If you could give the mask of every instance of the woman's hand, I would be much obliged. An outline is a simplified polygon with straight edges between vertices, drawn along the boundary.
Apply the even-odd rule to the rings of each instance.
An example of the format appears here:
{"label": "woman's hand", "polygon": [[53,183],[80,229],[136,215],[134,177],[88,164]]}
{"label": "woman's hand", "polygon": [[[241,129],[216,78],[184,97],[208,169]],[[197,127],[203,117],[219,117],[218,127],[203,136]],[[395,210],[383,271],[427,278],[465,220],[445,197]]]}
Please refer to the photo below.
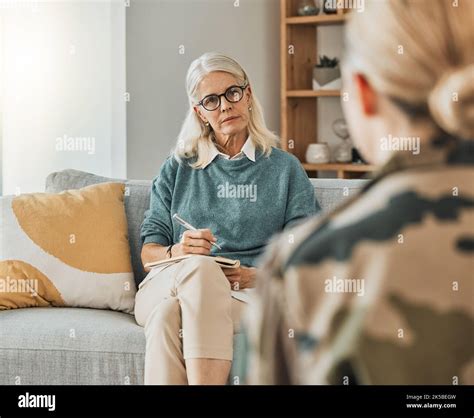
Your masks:
{"label": "woman's hand", "polygon": [[216,239],[210,229],[200,229],[196,231],[187,230],[183,233],[182,238],[180,243],[172,245],[171,253],[172,257],[174,257],[188,254],[192,254],[209,255],[211,251],[211,241],[215,243]]}
{"label": "woman's hand", "polygon": [[253,267],[246,267],[242,266],[238,268],[222,268],[224,273],[231,284],[231,289],[235,291],[241,290],[247,288],[251,288],[255,287],[255,281],[257,269]]}

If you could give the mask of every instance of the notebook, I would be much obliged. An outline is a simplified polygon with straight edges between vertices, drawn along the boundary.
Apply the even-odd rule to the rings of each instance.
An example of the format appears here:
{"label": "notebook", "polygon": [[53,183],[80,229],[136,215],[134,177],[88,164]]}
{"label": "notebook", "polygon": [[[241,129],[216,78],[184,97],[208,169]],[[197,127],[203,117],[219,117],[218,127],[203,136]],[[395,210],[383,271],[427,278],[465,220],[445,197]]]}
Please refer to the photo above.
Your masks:
{"label": "notebook", "polygon": [[[174,257],[167,259],[151,262],[145,264],[145,268],[150,268],[152,269],[156,267],[161,267],[176,263],[188,258],[195,256],[195,254],[188,254],[180,256]],[[229,268],[236,268],[240,267],[240,261],[219,256],[203,256],[212,259],[222,267]]]}
{"label": "notebook", "polygon": [[[163,269],[168,266],[179,262],[190,257],[194,256],[196,254],[186,254],[188,255],[179,256],[168,259],[147,263],[146,262],[145,267],[150,267],[151,269],[146,278],[139,284],[139,290],[146,282],[150,280]],[[219,256],[204,256],[212,259],[219,265],[226,268],[236,268],[240,267],[240,260],[236,260],[223,257]],[[249,302],[253,296],[255,289],[241,289],[243,290],[236,291],[232,290],[231,293],[234,298],[244,302]]]}

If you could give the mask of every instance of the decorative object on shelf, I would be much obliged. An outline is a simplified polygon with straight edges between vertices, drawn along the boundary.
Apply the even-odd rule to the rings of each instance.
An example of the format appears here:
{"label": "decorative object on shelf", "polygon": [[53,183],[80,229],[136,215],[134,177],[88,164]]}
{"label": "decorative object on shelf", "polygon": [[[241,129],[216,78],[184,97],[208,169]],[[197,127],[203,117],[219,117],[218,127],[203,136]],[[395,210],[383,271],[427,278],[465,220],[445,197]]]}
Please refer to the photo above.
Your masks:
{"label": "decorative object on shelf", "polygon": [[313,72],[313,90],[325,90],[340,89],[342,86],[341,80],[341,76],[338,58],[330,58],[325,55],[319,57],[319,63],[314,67]]}
{"label": "decorative object on shelf", "polygon": [[326,14],[336,14],[337,12],[337,0],[323,0],[323,12]]}
{"label": "decorative object on shelf", "polygon": [[352,162],[352,144],[350,140],[350,134],[345,119],[341,118],[335,120],[332,125],[333,131],[338,137],[342,139],[342,143],[335,149],[334,154],[334,160],[341,163]]}
{"label": "decorative object on shelf", "polygon": [[324,141],[319,143],[313,143],[308,145],[306,153],[306,162],[316,164],[323,163],[328,163],[330,160],[330,151],[328,145]]}
{"label": "decorative object on shelf", "polygon": [[362,164],[367,164],[367,163],[363,158],[355,147],[353,147],[352,150],[352,161],[353,163]]}
{"label": "decorative object on shelf", "polygon": [[297,14],[300,16],[306,16],[317,15],[320,11],[319,0],[299,0],[297,10]]}

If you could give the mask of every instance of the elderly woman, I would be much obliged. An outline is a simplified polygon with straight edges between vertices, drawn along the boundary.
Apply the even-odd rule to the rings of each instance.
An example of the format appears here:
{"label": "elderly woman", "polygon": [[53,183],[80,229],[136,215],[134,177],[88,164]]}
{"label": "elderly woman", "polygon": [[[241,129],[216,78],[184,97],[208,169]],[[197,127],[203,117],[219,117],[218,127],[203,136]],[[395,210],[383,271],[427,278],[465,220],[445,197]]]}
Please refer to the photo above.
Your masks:
{"label": "elderly woman", "polygon": [[[191,64],[187,76],[187,90],[190,108],[181,130],[173,155],[168,158],[153,182],[150,206],[142,226],[142,263],[190,254],[194,256],[166,267],[152,269],[142,283],[136,296],[135,318],[145,329],[146,339],[145,384],[223,384],[227,382],[233,356],[233,335],[238,328],[241,312],[255,283],[256,261],[273,234],[315,213],[318,209],[312,185],[297,158],[275,147],[277,137],[266,128],[259,102],[253,91],[246,73],[238,63],[229,57],[215,53],[206,53]],[[237,269],[221,268],[209,255],[240,259],[241,267]],[[198,230],[187,230],[171,218],[175,213]]]}
{"label": "elderly woman", "polygon": [[250,368],[252,383],[339,384],[421,384],[453,385],[474,383],[474,306],[473,302],[474,200],[474,25],[474,2],[388,0],[367,2],[364,13],[352,13],[347,26],[343,82],[348,101],[343,101],[344,109],[356,145],[367,160],[380,166],[380,171],[358,196],[326,216],[308,221],[293,230],[294,242],[290,247],[283,236],[270,245],[261,267],[265,274],[258,283],[259,293],[246,328],[254,350]]}

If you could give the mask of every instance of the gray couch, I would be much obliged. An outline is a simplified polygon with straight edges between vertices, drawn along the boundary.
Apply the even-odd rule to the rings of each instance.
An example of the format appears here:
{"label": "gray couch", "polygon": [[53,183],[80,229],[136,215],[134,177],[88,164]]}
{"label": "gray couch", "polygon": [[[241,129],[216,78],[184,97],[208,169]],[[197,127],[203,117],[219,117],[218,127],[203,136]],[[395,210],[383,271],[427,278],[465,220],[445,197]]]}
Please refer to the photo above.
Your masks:
{"label": "gray couch", "polygon": [[[0,311],[0,384],[25,384],[32,385],[55,384],[98,384],[102,385],[143,384],[145,340],[143,329],[137,325],[133,315],[105,310],[70,308],[29,308]],[[67,189],[75,189],[100,182],[113,181],[125,182],[126,188],[125,207],[128,220],[129,238],[134,273],[137,283],[145,276],[140,260],[140,227],[144,212],[149,206],[150,181],[111,179],[75,170],[65,170],[48,175],[46,182],[46,192],[60,192]],[[348,191],[350,195],[358,191],[367,180],[312,179],[316,196],[323,210],[330,210],[343,200]],[[243,339],[241,333],[234,337],[234,361],[229,383],[236,384],[242,382],[238,378],[243,366]]]}

